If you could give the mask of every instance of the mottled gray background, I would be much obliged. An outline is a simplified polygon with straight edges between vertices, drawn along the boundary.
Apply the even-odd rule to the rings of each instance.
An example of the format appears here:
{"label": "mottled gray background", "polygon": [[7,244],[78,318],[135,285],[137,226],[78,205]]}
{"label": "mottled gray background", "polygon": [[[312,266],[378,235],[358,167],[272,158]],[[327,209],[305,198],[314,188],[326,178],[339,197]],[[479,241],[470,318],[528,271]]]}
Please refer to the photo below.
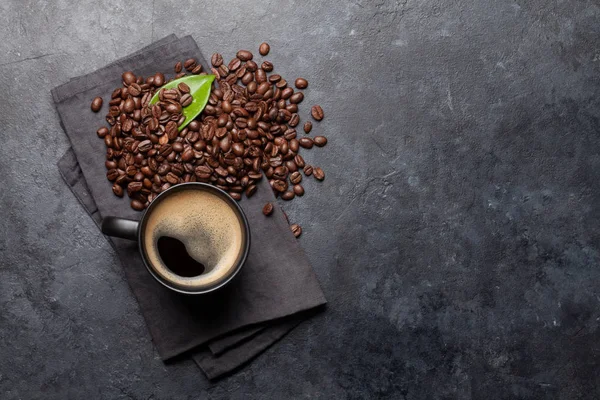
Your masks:
{"label": "mottled gray background", "polygon": [[[333,398],[447,399],[518,398],[578,399],[600,397],[600,271],[599,267],[600,133],[600,8],[597,1],[424,0],[331,2],[319,1],[223,2],[167,1],[41,1],[1,0],[0,5],[0,173],[0,399],[153,399],[186,398],[234,399]],[[315,267],[330,304],[327,312],[305,323],[239,373],[216,383],[208,383],[190,360],[166,366],[159,359],[113,251],[61,179],[55,164],[69,146],[51,101],[50,89],[76,75],[87,73],[171,33],[192,35],[207,54],[219,50],[229,57],[239,48],[255,50],[264,39],[272,45],[271,61],[288,80],[302,75],[310,80],[303,118],[310,104],[321,103],[327,118],[313,130],[330,138],[328,147],[308,152],[307,159],[327,170],[326,182],[308,181],[304,198],[284,205],[292,220],[305,226],[301,241]]]}

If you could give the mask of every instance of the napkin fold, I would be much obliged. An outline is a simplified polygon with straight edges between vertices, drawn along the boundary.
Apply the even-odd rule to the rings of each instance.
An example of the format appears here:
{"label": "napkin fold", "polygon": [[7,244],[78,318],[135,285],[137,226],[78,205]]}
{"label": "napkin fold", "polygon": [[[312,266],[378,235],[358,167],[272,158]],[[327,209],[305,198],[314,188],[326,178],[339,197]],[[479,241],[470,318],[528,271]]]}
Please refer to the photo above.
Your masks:
{"label": "napkin fold", "polygon": [[[147,272],[135,243],[117,238],[109,238],[118,255],[130,286],[136,298],[154,343],[162,359],[168,361],[183,355],[193,358],[209,379],[215,379],[233,371],[261,353],[300,323],[321,310],[326,301],[313,270],[304,252],[291,232],[282,211],[277,207],[269,218],[262,214],[263,204],[276,201],[266,178],[262,179],[255,195],[249,199],[245,198],[239,203],[248,218],[251,231],[252,243],[246,263],[234,280],[224,288],[209,294],[197,296],[182,295],[166,289]],[[128,56],[89,74],[75,78],[51,91],[62,125],[72,145],[57,164],[64,180],[98,226],[104,216],[111,215],[138,220],[142,214],[131,209],[127,199],[113,196],[110,182],[106,179],[104,163],[105,145],[95,134],[96,129],[106,124],[104,117],[112,90],[121,84],[121,72],[128,70],[145,77],[160,71],[171,77],[176,62],[194,58],[206,68],[208,65],[194,40],[189,36],[179,39],[174,35],[170,35]],[[100,95],[106,102],[100,113],[92,113],[89,108],[92,98]]]}

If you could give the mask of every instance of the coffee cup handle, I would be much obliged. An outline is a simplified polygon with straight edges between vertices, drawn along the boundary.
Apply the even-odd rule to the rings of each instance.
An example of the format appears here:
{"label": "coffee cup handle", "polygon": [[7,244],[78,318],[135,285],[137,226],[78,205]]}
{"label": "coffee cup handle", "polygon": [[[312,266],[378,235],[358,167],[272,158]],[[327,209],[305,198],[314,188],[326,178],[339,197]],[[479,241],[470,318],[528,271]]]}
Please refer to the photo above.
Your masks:
{"label": "coffee cup handle", "polygon": [[134,220],[127,219],[110,216],[104,218],[102,222],[101,229],[102,233],[109,236],[121,238],[136,241],[138,240],[138,230],[139,222]]}

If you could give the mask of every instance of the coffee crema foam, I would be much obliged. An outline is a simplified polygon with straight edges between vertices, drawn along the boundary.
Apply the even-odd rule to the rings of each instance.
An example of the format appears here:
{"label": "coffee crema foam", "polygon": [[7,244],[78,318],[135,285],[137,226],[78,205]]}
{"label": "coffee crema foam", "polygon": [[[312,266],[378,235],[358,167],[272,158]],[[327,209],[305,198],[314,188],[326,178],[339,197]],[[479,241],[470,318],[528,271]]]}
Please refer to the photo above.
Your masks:
{"label": "coffee crema foam", "polygon": [[[160,277],[184,289],[188,289],[211,286],[232,273],[243,250],[244,228],[235,210],[220,196],[207,190],[190,189],[176,192],[159,201],[150,212],[144,230],[144,244],[149,263]],[[158,239],[163,236],[168,236],[179,240],[184,244],[189,255],[198,262],[205,266],[205,271],[201,275],[190,277],[183,277],[172,272],[164,263],[160,256],[157,245]]]}

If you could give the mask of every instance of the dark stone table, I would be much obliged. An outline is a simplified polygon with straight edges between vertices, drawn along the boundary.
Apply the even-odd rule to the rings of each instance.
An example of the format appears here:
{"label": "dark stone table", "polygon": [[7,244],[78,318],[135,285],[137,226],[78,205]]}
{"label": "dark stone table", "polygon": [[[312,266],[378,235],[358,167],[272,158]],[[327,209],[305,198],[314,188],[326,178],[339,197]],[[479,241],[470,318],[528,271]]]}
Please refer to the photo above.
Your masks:
{"label": "dark stone table", "polygon": [[[406,1],[303,2],[60,1],[4,0],[0,5],[0,119],[2,130],[0,149],[0,399],[136,399],[207,398],[222,399],[351,398],[430,399],[597,398],[600,394],[600,212],[600,9],[596,1]],[[217,383],[208,383],[192,361],[164,365],[158,356],[113,251],[61,179],[55,164],[69,146],[51,101],[50,89],[76,75],[87,73],[170,33],[192,34],[207,54],[219,50],[229,57],[240,47],[255,50],[264,39],[272,45],[271,59],[284,78],[307,77],[310,82],[303,118],[310,104],[321,103],[327,116],[314,130],[329,137],[328,147],[307,152],[309,161],[326,169],[325,182],[308,181],[304,198],[283,205],[292,219],[304,226],[303,243],[329,300],[329,310],[298,328],[240,372]]]}

